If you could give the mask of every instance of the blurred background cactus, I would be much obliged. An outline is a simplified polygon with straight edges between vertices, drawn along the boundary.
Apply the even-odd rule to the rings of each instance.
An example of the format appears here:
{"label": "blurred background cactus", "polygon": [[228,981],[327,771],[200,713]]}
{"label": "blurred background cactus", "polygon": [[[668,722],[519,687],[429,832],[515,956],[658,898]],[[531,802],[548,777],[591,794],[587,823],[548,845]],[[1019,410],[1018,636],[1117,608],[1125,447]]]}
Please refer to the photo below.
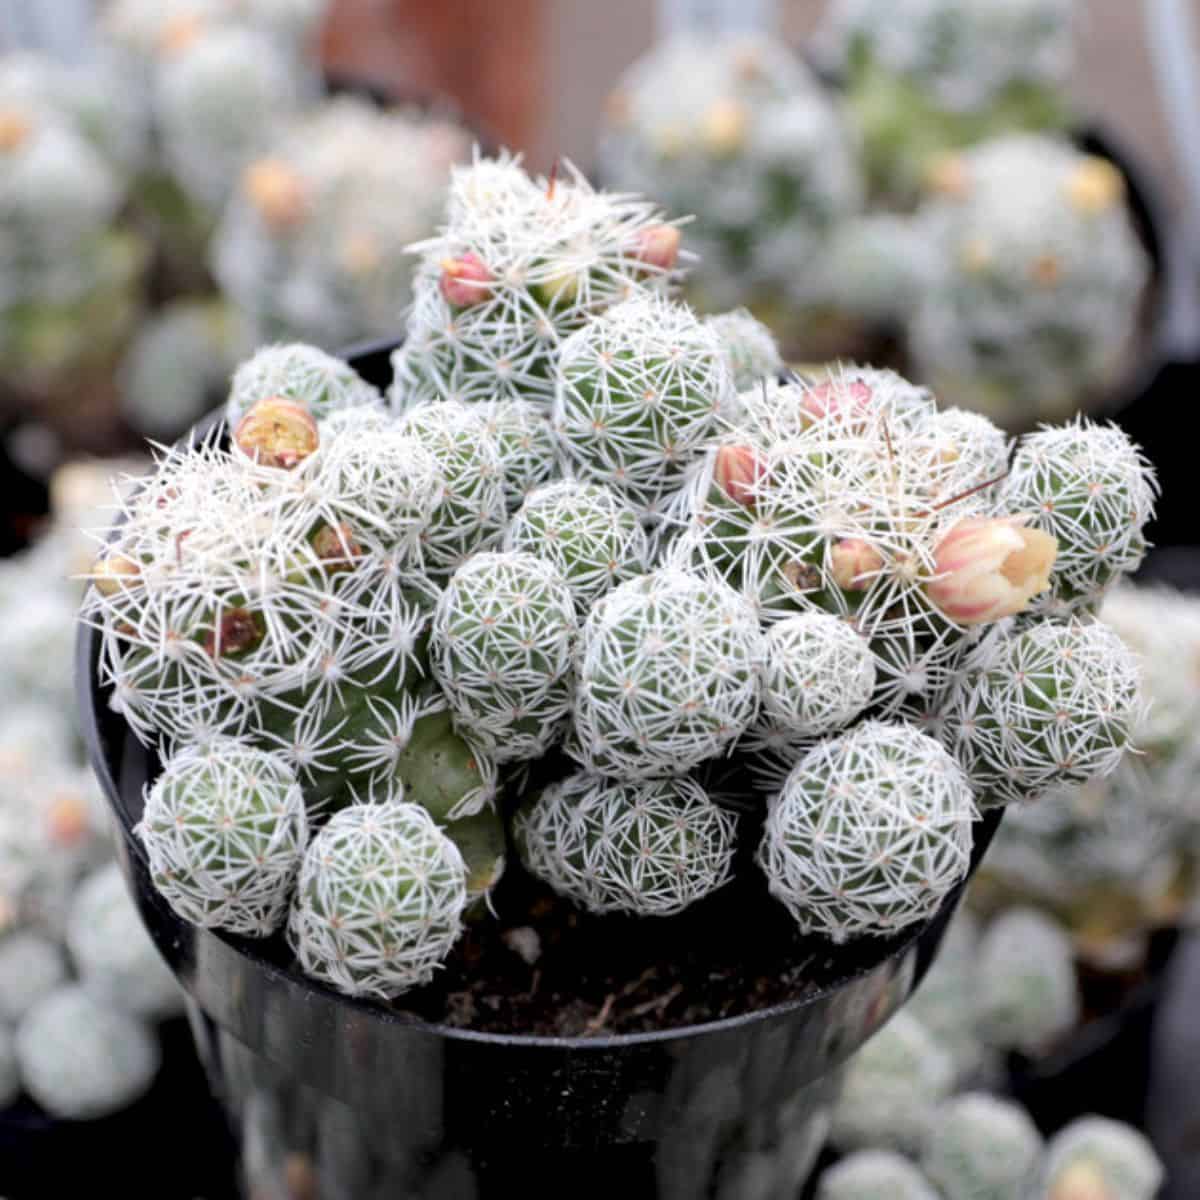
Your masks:
{"label": "blurred background cactus", "polygon": [[[80,584],[69,578],[90,560],[89,542],[79,527],[103,528],[113,496],[107,479],[115,463],[77,470],[57,478],[58,520],[31,550],[0,563],[0,624],[12,635],[0,650],[6,670],[0,701],[0,1109],[33,1103],[53,1119],[88,1120],[118,1112],[138,1099],[152,1084],[160,1064],[159,1025],[183,1013],[183,994],[148,937],[116,864],[103,798],[83,759],[82,740],[73,722],[70,611],[79,602]],[[35,613],[43,620],[39,633],[30,618]]]}

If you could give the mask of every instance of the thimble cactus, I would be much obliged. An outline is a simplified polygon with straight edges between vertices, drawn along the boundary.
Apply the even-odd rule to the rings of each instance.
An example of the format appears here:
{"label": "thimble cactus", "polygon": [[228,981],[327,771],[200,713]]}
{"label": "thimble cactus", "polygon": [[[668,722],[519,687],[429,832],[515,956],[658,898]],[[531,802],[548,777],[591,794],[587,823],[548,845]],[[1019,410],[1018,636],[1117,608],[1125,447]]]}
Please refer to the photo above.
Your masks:
{"label": "thimble cactus", "polygon": [[774,378],[782,372],[784,363],[774,335],[768,327],[743,307],[705,318],[705,324],[717,334],[732,374],[735,391],[739,393],[756,386],[764,379]]}
{"label": "thimble cactus", "polygon": [[590,768],[631,781],[680,774],[729,748],[755,717],[759,700],[762,638],[752,611],[738,595],[720,582],[665,567],[623,583],[595,604],[582,629],[578,659],[574,753]]}
{"label": "thimble cactus", "polygon": [[269,397],[279,397],[301,403],[318,422],[345,409],[383,405],[379,394],[344,362],[314,346],[301,343],[265,346],[238,367],[233,375],[225,415],[230,428],[235,428],[254,404]]}
{"label": "thimble cactus", "polygon": [[1057,539],[1058,553],[1051,576],[1053,597],[1059,606],[1072,607],[1092,602],[1114,580],[1139,568],[1147,548],[1143,528],[1153,515],[1158,486],[1152,469],[1140,450],[1119,427],[1077,419],[1074,423],[1025,435],[1019,444],[1010,474],[1001,487],[1001,503],[1011,511],[1029,514],[1031,523]]}
{"label": "thimble cactus", "polygon": [[549,787],[517,816],[514,832],[525,866],[559,893],[595,913],[621,912],[645,916],[669,916],[725,884],[731,877],[735,832],[734,818],[714,804],[696,781],[686,778],[627,782],[581,772]]}
{"label": "thimble cactus", "polygon": [[467,898],[466,869],[461,853],[421,806],[404,802],[402,789],[377,802],[355,804],[336,813],[312,840],[304,858],[288,922],[288,939],[303,970],[349,995],[391,998],[429,980],[459,937]]}
{"label": "thimble cactus", "polygon": [[1101,623],[1074,619],[1064,623],[1041,622],[999,641],[981,666],[964,674],[946,701],[943,740],[966,768],[983,806],[1034,799],[1055,785],[1083,782],[1114,771],[1128,746],[1141,712],[1140,672],[1135,657],[1113,630]]}
{"label": "thimble cactus", "polygon": [[944,1195],[969,1197],[973,1200],[1027,1200],[1034,1186],[1042,1152],[1042,1139],[1028,1114],[1016,1104],[980,1092],[959,1095],[943,1103],[933,1123],[921,1159],[922,1170]]}
{"label": "thimble cactus", "polygon": [[79,984],[65,984],[32,1009],[17,1028],[15,1041],[16,1055],[26,1092],[52,1117],[71,1120],[90,1120],[124,1109],[147,1090],[159,1068],[161,1053],[154,1035],[143,1023],[115,1009],[102,1005]]}
{"label": "thimble cactus", "polygon": [[628,69],[610,96],[599,148],[601,170],[615,185],[659,196],[672,210],[697,214],[698,220],[687,236],[701,258],[692,275],[696,292],[708,307],[808,299],[806,287],[834,221],[861,205],[861,185],[848,132],[835,105],[804,64],[779,40],[745,34],[716,36],[708,32],[669,37]]}
{"label": "thimble cactus", "polygon": [[921,1154],[937,1119],[938,1108],[952,1091],[953,1067],[949,1056],[916,1019],[901,1010],[882,1029],[871,1037],[848,1063],[840,1096],[833,1108],[830,1135],[832,1144],[844,1153],[859,1150],[884,1148],[904,1154]]}
{"label": "thimble cactus", "polygon": [[75,892],[67,922],[66,941],[73,963],[86,989],[110,1006],[150,1020],[175,1015],[183,1010],[182,991],[146,931],[116,863],[109,863],[90,874]]}
{"label": "thimble cactus", "polygon": [[1009,909],[990,922],[980,941],[976,969],[977,995],[977,1022],[981,1035],[991,1045],[1004,1050],[1017,1050],[1034,1057],[1071,1029],[1080,1015],[1080,999],[1070,938],[1062,927],[1038,910],[1024,907]]}
{"label": "thimble cactus", "polygon": [[19,930],[0,936],[0,1028],[4,1021],[16,1024],[46,997],[66,981],[67,969],[63,954],[53,940],[33,930]]}
{"label": "thimble cactus", "polygon": [[1048,1200],[1152,1200],[1158,1195],[1165,1177],[1163,1165],[1146,1137],[1132,1127],[1103,1117],[1085,1116],[1071,1123],[1057,1133],[1048,1144],[1038,1194]]}
{"label": "thimble cactus", "polygon": [[1051,139],[1012,137],[989,142],[942,166],[949,178],[924,207],[920,219],[934,241],[939,266],[913,313],[908,340],[916,372],[947,402],[981,410],[1007,427],[1023,430],[1042,420],[1062,420],[1117,386],[1137,332],[1143,290],[1149,274],[1148,261],[1125,204],[1123,179],[1112,164]]}
{"label": "thimble cactus", "polygon": [[561,348],[553,421],[570,462],[584,478],[612,486],[649,511],[679,485],[684,471],[717,427],[717,416],[733,402],[733,378],[723,347],[715,331],[686,308],[656,295],[644,295],[618,304],[571,336]]}
{"label": "thimble cactus", "polygon": [[938,1194],[919,1169],[903,1156],[893,1151],[866,1149],[850,1154],[821,1174],[816,1188],[816,1200],[939,1200]]}
{"label": "thimble cactus", "polygon": [[849,115],[862,144],[863,160],[873,192],[896,205],[911,200],[940,151],[1012,130],[1065,128],[1069,118],[1066,89],[1074,57],[1075,0],[900,0],[835,0],[817,37],[831,65],[846,75]]}
{"label": "thimble cactus", "polygon": [[498,438],[490,431],[484,411],[478,406],[449,401],[420,404],[405,415],[399,427],[431,454],[442,477],[442,491],[437,505],[421,537],[426,572],[433,578],[446,578],[474,552],[491,548],[500,541],[507,518],[505,479]]}
{"label": "thimble cactus", "polygon": [[270,37],[251,29],[220,25],[200,28],[160,60],[154,84],[154,107],[164,155],[171,171],[192,201],[211,214],[219,214],[242,170],[300,110],[309,87],[299,62]]}
{"label": "thimble cactus", "polygon": [[430,643],[432,669],[460,726],[498,762],[540,757],[560,732],[568,714],[572,657],[577,629],[572,595],[553,566],[531,554],[515,551],[476,554],[455,572],[438,602]]}
{"label": "thimble cactus", "polygon": [[772,894],[786,906],[803,930],[820,932],[838,942],[863,935],[892,933],[932,915],[968,871],[975,806],[968,781],[959,766],[934,739],[910,725],[871,720],[839,736],[820,741],[799,760],[769,810],[758,855]]}
{"label": "thimble cactus", "polygon": [[828,613],[808,612],[788,617],[772,625],[766,632],[762,719],[799,739],[812,739],[846,727],[867,707],[875,690],[876,664],[868,643],[847,623]]}
{"label": "thimble cactus", "polygon": [[530,493],[539,487],[559,478],[561,471],[558,443],[543,408],[533,402],[513,397],[485,406],[485,418],[490,432],[496,443],[504,479],[506,504],[509,513],[516,513]]}
{"label": "thimble cactus", "polygon": [[292,772],[274,755],[230,742],[216,741],[205,747],[181,750],[164,763],[163,772],[147,790],[143,816],[135,830],[145,846],[156,888],[180,916],[195,924],[255,936],[270,934],[282,922],[309,831],[302,793]]}
{"label": "thimble cactus", "polygon": [[418,399],[488,400],[520,396],[549,407],[555,387],[554,368],[563,340],[597,314],[640,290],[664,287],[675,266],[679,234],[654,205],[633,196],[598,193],[567,163],[548,179],[532,180],[512,157],[504,156],[453,170],[447,206],[448,222],[440,235],[413,248],[421,255],[404,345],[393,357],[396,379],[392,389],[402,407]]}
{"label": "thimble cactus", "polygon": [[531,491],[508,525],[505,535],[505,549],[534,553],[553,565],[570,589],[582,617],[592,605],[615,586],[647,570],[650,555],[648,539],[633,507],[613,490],[602,485],[569,480],[555,480]]}

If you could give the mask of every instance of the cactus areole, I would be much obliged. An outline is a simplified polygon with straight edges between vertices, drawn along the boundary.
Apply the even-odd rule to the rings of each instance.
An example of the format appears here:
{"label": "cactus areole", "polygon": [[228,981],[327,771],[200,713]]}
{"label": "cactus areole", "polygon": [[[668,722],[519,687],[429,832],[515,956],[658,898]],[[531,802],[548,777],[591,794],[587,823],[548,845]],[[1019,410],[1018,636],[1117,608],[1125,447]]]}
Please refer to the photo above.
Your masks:
{"label": "cactus areole", "polygon": [[[416,246],[419,295],[403,343],[362,353],[346,368],[306,346],[267,347],[236,375],[229,415],[253,431],[262,400],[306,408],[317,436],[285,406],[240,448],[212,433],[170,450],[122,506],[83,606],[78,685],[91,754],[125,838],[124,866],[153,937],[197,1004],[210,1037],[235,1041],[217,1082],[236,1109],[259,1070],[275,1103],[320,1108],[314,1170],[347,1157],[338,1130],[371,1140],[385,1111],[384,1161],[434,1164],[403,1186],[493,1196],[519,1186],[535,1156],[565,1188],[584,1170],[633,1194],[696,1195],[775,1169],[794,1184],[808,1169],[833,1072],[913,991],[1008,801],[1115,766],[1141,710],[1134,656],[1091,624],[1092,601],[1145,547],[1132,530],[1118,553],[1088,554],[1115,501],[1080,493],[1096,442],[1123,435],[1075,425],[1063,442],[1035,434],[1004,486],[992,468],[1003,433],[940,411],[933,395],[889,372],[840,366],[739,391],[720,336],[671,293],[690,259],[681,249],[670,272],[647,270],[646,243],[674,219],[635,197],[597,192],[570,166],[537,180],[507,156],[454,170],[442,234]],[[549,452],[515,513],[506,471],[529,466],[503,446],[494,403],[517,394],[536,402]],[[1027,549],[1026,530],[1039,562],[1019,563],[991,622],[963,620],[938,585],[1004,590],[991,576]],[[1010,534],[966,579],[938,551],[965,521]],[[1111,458],[1138,517],[1151,515],[1156,484],[1134,446]],[[770,1132],[730,1135],[695,1167],[697,1128]],[[1076,520],[1045,515],[1060,491]],[[484,300],[439,284],[490,287]]]}

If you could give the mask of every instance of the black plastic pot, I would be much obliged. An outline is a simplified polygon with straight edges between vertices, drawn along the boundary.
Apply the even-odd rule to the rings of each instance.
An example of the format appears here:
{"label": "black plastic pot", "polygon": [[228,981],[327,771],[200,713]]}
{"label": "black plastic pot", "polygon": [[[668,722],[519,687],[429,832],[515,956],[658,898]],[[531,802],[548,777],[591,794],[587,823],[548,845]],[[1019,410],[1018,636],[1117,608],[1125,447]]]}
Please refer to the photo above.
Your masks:
{"label": "black plastic pot", "polygon": [[[141,843],[131,834],[157,761],[134,738],[96,683],[97,636],[84,627],[78,642],[78,693],[92,761],[116,817],[122,866],[150,934],[189,994],[195,1035],[210,1081],[240,1133],[245,1180],[251,1193],[331,1197],[482,1198],[551,1190],[573,1196],[744,1197],[794,1200],[823,1141],[827,1108],[838,1085],[840,1065],[903,1004],[926,970],[962,895],[959,888],[930,923],[905,936],[838,947],[822,944],[813,969],[824,985],[799,987],[796,999],[726,1019],[638,1034],[573,1038],[490,1034],[426,1022],[381,1004],[348,999],[301,975],[277,947],[195,928],[177,918],[153,889]],[[379,385],[388,383],[390,344],[361,348],[349,358],[364,377]],[[977,825],[974,860],[977,864],[1000,820],[996,813]]]}

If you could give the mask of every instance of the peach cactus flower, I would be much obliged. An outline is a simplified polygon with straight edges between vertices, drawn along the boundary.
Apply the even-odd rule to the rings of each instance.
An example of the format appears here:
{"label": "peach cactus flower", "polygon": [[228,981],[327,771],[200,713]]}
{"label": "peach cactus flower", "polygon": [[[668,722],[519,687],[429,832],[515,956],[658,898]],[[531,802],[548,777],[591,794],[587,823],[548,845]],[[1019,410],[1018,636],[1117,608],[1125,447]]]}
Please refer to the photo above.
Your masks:
{"label": "peach cactus flower", "polygon": [[1057,540],[1051,535],[1026,525],[1027,517],[1012,516],[992,518],[967,518],[957,523],[943,536],[934,549],[934,577],[926,586],[926,596],[950,621],[966,626],[990,623],[1025,610],[1031,599],[1049,586],[1050,574],[1057,555]]}

